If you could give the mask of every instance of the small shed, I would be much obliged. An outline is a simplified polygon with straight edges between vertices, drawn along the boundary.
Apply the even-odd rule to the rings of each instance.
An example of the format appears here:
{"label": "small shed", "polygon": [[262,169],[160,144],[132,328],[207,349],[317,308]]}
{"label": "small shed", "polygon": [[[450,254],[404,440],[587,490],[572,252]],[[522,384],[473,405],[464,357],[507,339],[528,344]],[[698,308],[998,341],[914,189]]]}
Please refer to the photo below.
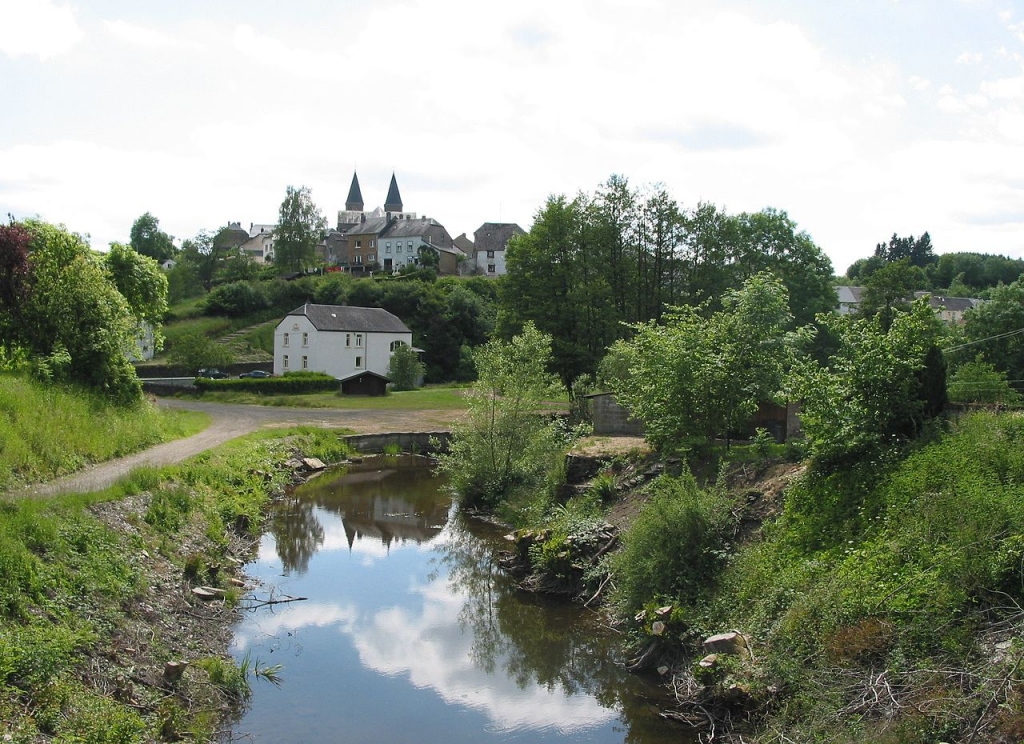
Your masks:
{"label": "small shed", "polygon": [[349,395],[382,396],[387,393],[387,385],[391,382],[389,378],[371,371],[364,371],[349,376],[340,381],[342,394]]}
{"label": "small shed", "polygon": [[593,424],[594,435],[629,436],[644,436],[644,431],[643,423],[631,417],[627,409],[619,405],[613,392],[603,392],[586,396],[589,400],[589,407]]}

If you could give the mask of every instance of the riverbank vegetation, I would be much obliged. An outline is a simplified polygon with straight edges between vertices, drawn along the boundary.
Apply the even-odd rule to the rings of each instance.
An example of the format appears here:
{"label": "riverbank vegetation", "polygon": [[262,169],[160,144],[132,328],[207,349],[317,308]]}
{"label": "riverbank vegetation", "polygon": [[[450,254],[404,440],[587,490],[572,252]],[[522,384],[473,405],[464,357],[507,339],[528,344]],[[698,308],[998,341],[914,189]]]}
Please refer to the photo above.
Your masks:
{"label": "riverbank vegetation", "polygon": [[[96,495],[0,502],[0,712],[5,742],[55,741],[126,744],[143,741],[215,741],[222,720],[243,703],[257,677],[275,680],[275,669],[254,658],[239,666],[224,654],[230,635],[230,607],[247,596],[238,573],[259,537],[266,503],[286,485],[296,453],[338,462],[347,452],[335,433],[297,429],[245,437],[176,467],[139,471],[114,488]],[[212,588],[213,601],[199,600],[190,589],[200,585]]]}
{"label": "riverbank vegetation", "polygon": [[[599,599],[630,640],[634,670],[657,670],[673,685],[678,705],[664,713],[693,727],[704,742],[855,742],[1018,741],[1024,728],[1024,652],[1015,639],[1024,631],[1024,492],[1024,415],[992,411],[947,417],[946,359],[938,350],[951,337],[925,301],[875,314],[818,316],[816,325],[786,335],[786,289],[768,275],[755,275],[722,298],[721,310],[687,309],[667,314],[659,324],[636,324],[633,336],[614,345],[601,371],[631,412],[643,421],[660,456],[646,462],[607,461],[579,485],[564,487],[565,470],[551,452],[522,465],[522,484],[481,477],[476,481],[497,485],[482,500],[475,483],[452,482],[469,503],[490,507],[517,527],[503,563],[527,589],[573,595],[590,606]],[[776,391],[802,400],[803,439],[784,448],[767,442],[764,433],[739,447],[729,447],[732,432],[742,432],[757,403]],[[473,473],[489,461],[505,430],[501,413],[489,408],[456,431],[447,471]],[[766,498],[755,478],[737,476],[750,470],[768,473],[781,451],[804,462],[790,467],[784,495]],[[504,369],[517,365],[509,347],[495,347]],[[533,426],[544,426],[544,415],[532,405]],[[626,499],[635,506],[627,519],[621,519]],[[547,340],[530,324],[526,333]],[[549,345],[530,354],[540,359]]]}
{"label": "riverbank vegetation", "polygon": [[22,486],[51,479],[77,471],[86,466],[128,454],[164,441],[189,436],[208,425],[209,417],[199,412],[159,410],[155,405],[143,401],[129,407],[112,404],[107,397],[87,389],[42,383],[25,376],[0,372],[0,417],[4,424],[0,429],[0,492],[12,491]]}

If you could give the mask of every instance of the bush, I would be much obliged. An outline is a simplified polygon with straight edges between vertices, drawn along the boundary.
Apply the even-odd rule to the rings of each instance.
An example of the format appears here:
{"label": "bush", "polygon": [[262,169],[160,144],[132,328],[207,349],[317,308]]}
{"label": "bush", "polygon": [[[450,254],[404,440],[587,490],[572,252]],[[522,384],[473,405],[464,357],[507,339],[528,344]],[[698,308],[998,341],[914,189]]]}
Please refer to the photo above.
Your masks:
{"label": "bush", "polygon": [[389,375],[396,390],[412,390],[423,377],[425,369],[416,352],[409,346],[402,344],[392,354],[389,369]]}
{"label": "bush", "polygon": [[624,616],[632,616],[651,599],[692,604],[714,586],[717,574],[723,564],[728,541],[735,527],[731,500],[717,490],[702,490],[689,472],[679,477],[662,476],[650,485],[651,498],[622,537],[623,547],[610,561],[616,580],[615,600]]}
{"label": "bush", "polygon": [[234,392],[252,392],[269,395],[280,394],[306,394],[338,391],[340,382],[330,375],[317,372],[292,372],[279,377],[263,378],[220,379],[196,378],[195,387],[202,392],[217,392],[221,391]]}
{"label": "bush", "polygon": [[248,281],[238,281],[214,288],[207,297],[204,304],[204,311],[206,315],[226,315],[232,317],[241,317],[254,314],[269,307],[269,301],[262,284]]}

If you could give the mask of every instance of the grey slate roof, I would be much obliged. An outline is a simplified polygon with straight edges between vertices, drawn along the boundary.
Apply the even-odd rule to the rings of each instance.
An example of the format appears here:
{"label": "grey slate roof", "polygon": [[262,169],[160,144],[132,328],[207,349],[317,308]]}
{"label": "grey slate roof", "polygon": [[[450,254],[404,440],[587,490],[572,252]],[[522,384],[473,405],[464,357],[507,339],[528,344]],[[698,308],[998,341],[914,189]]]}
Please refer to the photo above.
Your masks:
{"label": "grey slate roof", "polygon": [[476,251],[505,250],[510,239],[516,235],[524,234],[524,230],[516,223],[492,223],[488,222],[481,225],[474,233]]}
{"label": "grey slate roof", "polygon": [[385,216],[379,217],[370,217],[354,225],[350,228],[344,231],[346,235],[356,235],[375,234],[380,235],[389,225],[389,219]]}
{"label": "grey slate roof", "polygon": [[344,331],[398,333],[411,333],[410,329],[396,316],[382,308],[370,308],[349,306],[306,304],[290,312],[288,316],[306,316],[318,331]]}

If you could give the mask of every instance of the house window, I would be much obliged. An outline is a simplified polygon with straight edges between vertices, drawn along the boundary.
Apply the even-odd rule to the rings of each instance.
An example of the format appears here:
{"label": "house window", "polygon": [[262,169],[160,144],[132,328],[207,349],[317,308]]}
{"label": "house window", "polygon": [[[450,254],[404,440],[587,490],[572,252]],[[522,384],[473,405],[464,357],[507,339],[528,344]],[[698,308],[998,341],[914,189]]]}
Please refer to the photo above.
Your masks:
{"label": "house window", "polygon": [[283,346],[288,348],[289,344],[289,334],[284,332],[283,337]]}
{"label": "house window", "polygon": [[487,272],[491,274],[495,273],[496,269],[494,264],[488,264],[487,271]]}
{"label": "house window", "polygon": [[363,345],[363,334],[355,334],[355,346],[360,349]]}
{"label": "house window", "polygon": [[302,336],[302,346],[304,347],[308,347],[308,333],[303,331]]}
{"label": "house window", "polygon": [[361,239],[357,239],[356,242],[356,246],[357,248],[361,247]]}
{"label": "house window", "polygon": [[389,254],[391,253],[391,248],[390,243],[386,245],[386,253]]}
{"label": "house window", "polygon": [[406,345],[404,341],[400,340],[396,340],[391,342],[390,347],[390,351],[393,352],[399,348]]}
{"label": "house window", "polygon": [[489,250],[485,253],[487,253],[487,258],[494,258],[495,253],[493,250]]}
{"label": "house window", "polygon": [[407,242],[407,246],[411,249],[413,245],[413,240],[412,242],[411,240]]}
{"label": "house window", "polygon": [[403,251],[403,249],[401,245],[397,245],[396,252],[398,253],[402,253]]}
{"label": "house window", "polygon": [[362,262],[363,256],[358,254],[354,256],[354,263],[358,264],[362,264]]}
{"label": "house window", "polygon": [[283,369],[287,370],[289,367],[289,359],[288,355],[284,355],[282,359],[282,365]]}
{"label": "house window", "polygon": [[304,370],[308,369],[308,357],[304,355],[302,357],[302,369]]}
{"label": "house window", "polygon": [[361,356],[356,356],[355,359],[355,368],[359,369],[363,368],[363,357]]}
{"label": "house window", "polygon": [[369,242],[369,246],[368,247],[372,248],[376,247],[376,241],[373,239],[372,238]]}
{"label": "house window", "polygon": [[345,337],[345,346],[347,347],[351,347],[352,334],[346,332]]}

